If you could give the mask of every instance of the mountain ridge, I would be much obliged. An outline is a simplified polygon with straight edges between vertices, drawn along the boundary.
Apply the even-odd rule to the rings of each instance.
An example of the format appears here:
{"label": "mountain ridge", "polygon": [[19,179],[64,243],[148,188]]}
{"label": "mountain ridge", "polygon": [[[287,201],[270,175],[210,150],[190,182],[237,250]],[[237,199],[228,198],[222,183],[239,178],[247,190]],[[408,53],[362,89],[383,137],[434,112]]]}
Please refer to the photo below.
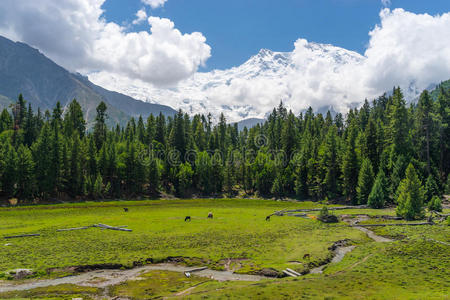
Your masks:
{"label": "mountain ridge", "polygon": [[58,100],[65,108],[73,99],[77,99],[83,109],[86,119],[90,122],[95,118],[96,106],[103,100],[108,106],[109,124],[118,123],[124,124],[131,117],[135,117],[139,115],[159,114],[159,111],[171,116],[177,112],[168,106],[143,102],[122,94],[106,90],[89,81],[87,77],[72,73],[57,64],[48,58],[38,50],[24,43],[12,41],[0,35],[0,95],[4,96],[0,101],[0,106],[6,107],[9,99],[16,99],[20,92],[35,110],[38,106],[41,110],[52,109]]}

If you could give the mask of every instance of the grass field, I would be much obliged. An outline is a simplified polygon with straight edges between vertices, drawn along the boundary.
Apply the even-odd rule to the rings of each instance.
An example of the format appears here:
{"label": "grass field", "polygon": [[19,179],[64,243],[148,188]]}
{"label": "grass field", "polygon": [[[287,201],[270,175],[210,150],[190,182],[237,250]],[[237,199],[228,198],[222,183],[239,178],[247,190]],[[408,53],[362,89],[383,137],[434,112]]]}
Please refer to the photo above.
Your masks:
{"label": "grass field", "polygon": [[[368,238],[364,233],[343,223],[328,225],[312,219],[273,216],[268,223],[264,217],[280,209],[317,208],[320,204],[309,202],[288,202],[248,199],[198,199],[194,200],[153,200],[125,202],[81,203],[77,204],[8,208],[0,208],[0,237],[40,232],[41,236],[6,240],[0,245],[0,273],[19,268],[33,269],[39,278],[67,275],[66,267],[110,263],[131,267],[134,262],[143,262],[150,258],[155,262],[163,261],[170,257],[184,257],[184,263],[194,265],[206,265],[213,269],[222,270],[229,259],[239,259],[232,266],[236,273],[256,273],[265,268],[273,268],[280,271],[288,267],[301,272],[321,263],[332,255],[328,247],[338,240],[349,239],[356,247],[342,262],[328,266],[322,274],[314,274],[292,279],[265,280],[257,283],[241,282],[221,282],[194,277],[188,280],[178,272],[152,271],[139,280],[123,283],[108,290],[108,295],[141,299],[172,296],[195,298],[246,298],[287,299],[304,297],[311,299],[424,299],[449,299],[450,247],[433,241],[450,242],[450,226],[390,227],[378,227],[374,229],[377,234],[394,238],[392,243],[377,243]],[[105,293],[96,289],[66,285],[44,289],[0,294],[0,298],[54,297],[63,299],[82,294],[85,299]],[[101,223],[115,226],[126,225],[134,231],[124,232],[92,228],[58,233],[56,229],[86,226]],[[392,215],[394,210],[353,210],[336,211],[336,214]],[[214,220],[206,219],[209,211],[214,212]],[[184,222],[184,216],[192,216],[192,222]],[[47,273],[51,268],[58,268],[61,272]],[[178,294],[189,287],[189,294]],[[123,207],[129,207],[129,213],[123,212]],[[302,259],[305,254],[310,254],[311,258]]]}

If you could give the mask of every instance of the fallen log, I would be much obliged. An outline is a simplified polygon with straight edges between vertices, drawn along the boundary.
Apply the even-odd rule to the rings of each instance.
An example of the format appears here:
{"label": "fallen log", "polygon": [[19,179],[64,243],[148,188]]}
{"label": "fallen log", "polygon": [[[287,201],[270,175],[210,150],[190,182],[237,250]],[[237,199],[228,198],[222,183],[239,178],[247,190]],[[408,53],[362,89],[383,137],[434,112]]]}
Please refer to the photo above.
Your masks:
{"label": "fallen log", "polygon": [[299,277],[293,273],[290,272],[286,270],[283,270],[283,273],[289,276],[294,277]]}
{"label": "fallen log", "polygon": [[57,229],[58,232],[65,231],[69,231],[80,230],[84,230],[89,228],[92,226],[87,226],[85,227],[73,228],[61,229]]}
{"label": "fallen log", "polygon": [[[277,215],[281,213],[288,213],[301,212],[305,212],[320,211],[323,209],[321,208],[313,208],[309,209],[298,209],[290,210],[286,209],[284,210],[278,211],[272,214],[273,215]],[[361,205],[357,206],[353,206],[333,207],[327,209],[329,210],[337,210],[356,209],[366,209],[370,208],[366,205]]]}
{"label": "fallen log", "polygon": [[432,225],[434,224],[429,222],[425,222],[423,223],[401,223],[379,224],[365,224],[349,225],[349,227],[376,227],[393,226],[413,226],[428,225]]}
{"label": "fallen log", "polygon": [[432,212],[434,213],[440,217],[445,217],[445,218],[450,216],[450,214],[444,214],[434,211]]}
{"label": "fallen log", "polygon": [[285,214],[288,216],[299,217],[307,217],[307,214],[306,213],[300,214],[290,213]]}
{"label": "fallen log", "polygon": [[287,271],[297,276],[301,276],[301,274],[289,268],[286,268],[286,272]]}
{"label": "fallen log", "polygon": [[40,234],[25,234],[23,235],[7,236],[3,237],[6,239],[18,238],[25,237],[29,237],[40,236]]}
{"label": "fallen log", "polygon": [[133,231],[131,229],[127,229],[118,227],[111,226],[99,223],[100,224],[94,224],[93,227],[98,227],[106,229],[114,230],[119,231],[124,231],[129,232]]}
{"label": "fallen log", "polygon": [[283,213],[287,211],[287,209],[282,209],[284,210],[277,211],[275,212],[268,216],[278,215],[279,216],[283,216]]}

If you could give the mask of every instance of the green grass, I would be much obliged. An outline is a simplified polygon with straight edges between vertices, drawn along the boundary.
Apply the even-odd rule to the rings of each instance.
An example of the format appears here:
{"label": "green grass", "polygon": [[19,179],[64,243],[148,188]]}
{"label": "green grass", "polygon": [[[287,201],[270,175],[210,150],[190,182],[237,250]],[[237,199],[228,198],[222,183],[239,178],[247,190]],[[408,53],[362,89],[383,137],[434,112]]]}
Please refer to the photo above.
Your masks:
{"label": "green grass", "polygon": [[[106,263],[119,263],[130,267],[134,261],[143,261],[149,257],[158,262],[170,256],[179,256],[196,259],[192,260],[193,264],[205,263],[220,270],[220,261],[229,258],[245,258],[241,272],[255,272],[263,268],[275,268],[279,270],[290,266],[302,272],[304,265],[291,265],[290,260],[303,262],[303,255],[309,253],[312,261],[318,262],[326,259],[329,254],[328,247],[335,241],[348,238],[359,244],[367,240],[364,234],[357,230],[335,225],[326,225],[314,220],[292,217],[272,217],[270,222],[265,222],[265,216],[279,210],[286,208],[311,208],[320,206],[310,202],[296,203],[265,200],[254,200],[204,199],[200,200],[160,200],[156,201],[89,203],[70,205],[41,206],[28,208],[0,209],[0,232],[1,236],[34,233],[41,233],[41,237],[34,237],[5,240],[10,246],[0,245],[0,272],[18,268],[29,268],[39,272],[44,272],[49,268],[61,268],[70,266]],[[124,232],[92,228],[85,230],[65,232],[57,232],[57,228],[71,228],[95,224],[102,223],[112,225],[126,225],[134,232]],[[206,218],[209,211],[214,212],[214,219],[210,220]],[[192,216],[192,222],[183,222],[186,215]],[[128,214],[122,211],[125,206],[129,208]]]}
{"label": "green grass", "polygon": [[[272,216],[270,223],[265,221],[265,216],[284,208],[318,208],[320,204],[309,202],[281,202],[266,200],[201,199],[197,200],[172,200],[90,203],[0,209],[0,236],[30,233],[42,233],[40,237],[5,240],[0,245],[0,272],[18,268],[32,268],[41,276],[49,268],[63,268],[68,266],[104,263],[119,263],[130,267],[133,262],[152,258],[156,261],[172,256],[184,256],[187,264],[205,264],[220,270],[227,258],[246,258],[235,264],[241,273],[252,273],[264,268],[283,269],[287,267],[301,271],[308,267],[308,261],[303,260],[303,254],[310,253],[312,263],[318,263],[330,256],[329,246],[337,240],[350,238],[357,247],[340,262],[329,265],[322,274],[312,274],[297,278],[266,280],[257,283],[241,282],[220,282],[194,276],[188,279],[180,272],[153,271],[140,276],[140,280],[132,280],[111,288],[109,291],[65,285],[27,291],[0,294],[0,298],[43,298],[48,299],[95,298],[106,292],[111,296],[145,299],[161,297],[176,297],[177,293],[192,287],[187,293],[178,297],[197,299],[375,299],[449,299],[450,283],[450,247],[431,240],[450,243],[450,226],[395,226],[371,228],[376,234],[393,238],[392,243],[377,243],[367,238],[364,233],[343,223],[326,225],[311,219]],[[95,223],[103,223],[111,225],[128,225],[134,232],[122,232],[92,228],[86,230],[56,233],[56,229],[90,225]],[[333,212],[338,215],[345,214],[394,215],[394,210],[354,209]],[[391,220],[371,219],[364,223],[396,223]],[[205,218],[210,210],[214,213],[213,221]],[[183,222],[186,215],[192,216],[192,222]],[[122,211],[123,206],[131,209],[127,214]],[[68,273],[59,273],[45,276],[60,276]]]}
{"label": "green grass", "polygon": [[194,287],[210,281],[210,279],[193,276],[187,279],[182,273],[163,271],[153,271],[139,276],[139,280],[133,280],[116,286],[111,290],[110,295],[114,297],[124,297],[134,299],[154,298],[172,295],[182,292],[191,287]]}
{"label": "green grass", "polygon": [[[200,286],[193,291],[188,299],[300,299],[441,299],[449,299],[450,283],[448,279],[450,275],[450,251],[448,246],[424,241],[406,239],[390,243],[381,243],[369,242],[363,245],[359,245],[339,263],[331,265],[325,269],[324,274],[308,275],[300,278],[279,280],[253,284],[241,283],[229,283],[225,285],[216,282]],[[441,236],[440,227],[433,233],[429,233],[429,237],[436,237],[435,233]]]}
{"label": "green grass", "polygon": [[0,299],[66,299],[81,298],[84,300],[95,299],[95,296],[99,295],[99,289],[90,287],[82,287],[74,285],[68,284],[60,285],[41,288],[25,291],[16,291],[12,292],[0,293]]}

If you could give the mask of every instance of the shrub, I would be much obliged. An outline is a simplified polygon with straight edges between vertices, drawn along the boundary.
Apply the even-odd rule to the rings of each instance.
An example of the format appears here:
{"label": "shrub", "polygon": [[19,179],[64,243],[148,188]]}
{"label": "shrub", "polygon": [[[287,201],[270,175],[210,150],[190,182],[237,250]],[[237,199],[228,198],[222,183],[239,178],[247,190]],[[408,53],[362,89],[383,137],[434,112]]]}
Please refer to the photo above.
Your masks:
{"label": "shrub", "polygon": [[442,212],[442,205],[440,197],[436,196],[434,196],[430,201],[428,204],[428,208],[431,212],[432,211]]}

